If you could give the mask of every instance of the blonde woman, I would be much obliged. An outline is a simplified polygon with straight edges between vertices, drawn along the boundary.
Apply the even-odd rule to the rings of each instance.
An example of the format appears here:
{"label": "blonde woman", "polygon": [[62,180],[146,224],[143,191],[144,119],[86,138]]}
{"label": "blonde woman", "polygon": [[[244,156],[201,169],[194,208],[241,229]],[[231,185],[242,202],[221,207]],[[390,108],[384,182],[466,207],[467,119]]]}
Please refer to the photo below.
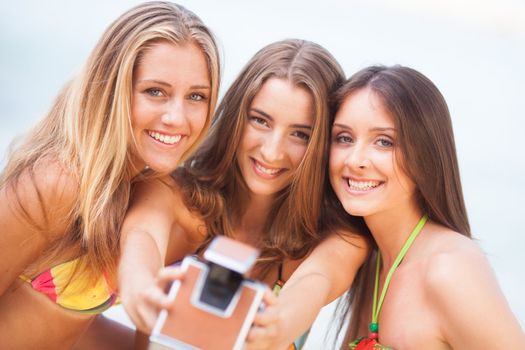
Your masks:
{"label": "blonde woman", "polygon": [[70,348],[95,315],[110,307],[116,300],[116,268],[119,257],[120,229],[134,181],[148,166],[151,173],[167,173],[175,168],[194,148],[205,134],[216,103],[219,81],[218,54],[213,36],[198,17],[181,6],[166,2],[153,2],[140,5],[123,14],[108,28],[91,54],[81,73],[66,85],[43,120],[28,133],[10,156],[0,179],[0,271],[0,338],[3,349],[53,349]]}
{"label": "blonde woman", "polygon": [[[140,331],[149,332],[154,324],[159,308],[169,303],[163,289],[167,281],[181,276],[174,268],[161,269],[166,262],[172,262],[188,254],[201,251],[215,235],[226,235],[260,248],[262,254],[251,276],[265,282],[277,292],[283,287],[278,300],[266,295],[269,308],[257,317],[248,339],[247,349],[265,348],[274,349],[286,348],[312,324],[320,308],[347,290],[367,251],[365,241],[350,217],[340,208],[322,206],[327,181],[325,177],[330,119],[328,96],[343,80],[343,72],[336,60],[323,48],[315,43],[299,40],[286,40],[265,46],[246,65],[225,95],[215,115],[211,133],[201,148],[170,177],[138,186],[123,226],[123,257],[119,269],[123,304]],[[294,346],[303,346],[299,339]]]}

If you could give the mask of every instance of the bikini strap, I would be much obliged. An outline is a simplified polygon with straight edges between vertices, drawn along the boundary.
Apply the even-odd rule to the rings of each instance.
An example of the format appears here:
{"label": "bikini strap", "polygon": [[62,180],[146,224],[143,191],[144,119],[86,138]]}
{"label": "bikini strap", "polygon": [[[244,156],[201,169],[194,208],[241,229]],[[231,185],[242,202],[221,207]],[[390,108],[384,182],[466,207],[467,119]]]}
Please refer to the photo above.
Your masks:
{"label": "bikini strap", "polygon": [[394,272],[401,262],[405,256],[412,244],[415,239],[419,234],[427,221],[428,215],[424,214],[420,219],[416,226],[411,233],[402,247],[395,260],[389,270],[383,286],[379,300],[377,299],[378,293],[379,279],[381,260],[381,256],[379,251],[377,255],[376,272],[374,290],[372,318],[372,323],[377,324],[380,311],[386,294],[389,286],[390,281]]}
{"label": "bikini strap", "polygon": [[282,275],[283,273],[283,262],[281,261],[278,266],[278,279],[279,281],[283,281]]}

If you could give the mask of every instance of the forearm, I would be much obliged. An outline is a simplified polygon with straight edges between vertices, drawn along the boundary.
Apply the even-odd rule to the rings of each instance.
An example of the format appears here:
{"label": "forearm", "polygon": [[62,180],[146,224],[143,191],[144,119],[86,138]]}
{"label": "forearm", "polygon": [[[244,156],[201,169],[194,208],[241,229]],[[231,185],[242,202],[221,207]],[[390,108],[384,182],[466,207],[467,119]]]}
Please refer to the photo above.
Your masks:
{"label": "forearm", "polygon": [[314,273],[303,276],[296,280],[290,281],[285,285],[279,296],[279,300],[278,304],[279,310],[279,316],[282,342],[279,343],[285,347],[306,332],[312,325],[322,307],[331,302],[330,297],[330,282],[326,276],[320,273]]}
{"label": "forearm", "polygon": [[127,235],[122,248],[122,257],[119,266],[119,289],[124,306],[129,302],[133,302],[133,300],[144,287],[154,285],[158,271],[163,267],[163,256],[153,238],[146,232],[137,230],[130,232]]}

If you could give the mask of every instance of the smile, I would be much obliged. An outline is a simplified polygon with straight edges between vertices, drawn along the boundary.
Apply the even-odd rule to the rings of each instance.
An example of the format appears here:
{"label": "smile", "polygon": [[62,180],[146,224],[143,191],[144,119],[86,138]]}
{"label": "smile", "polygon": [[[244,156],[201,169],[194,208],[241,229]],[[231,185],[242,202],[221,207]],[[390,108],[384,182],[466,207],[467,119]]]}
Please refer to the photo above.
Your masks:
{"label": "smile", "polygon": [[167,145],[173,145],[177,143],[181,140],[182,136],[182,135],[179,134],[175,135],[170,135],[162,134],[158,132],[151,131],[147,131],[148,135],[155,140]]}
{"label": "smile", "polygon": [[264,166],[259,162],[256,160],[252,158],[250,158],[250,159],[257,174],[265,178],[269,179],[274,178],[285,172],[288,169],[282,168],[270,168],[266,166]]}
{"label": "smile", "polygon": [[347,182],[348,186],[351,191],[361,191],[363,192],[371,190],[376,188],[382,184],[383,182],[373,180],[361,181],[356,180],[349,178],[347,178]]}

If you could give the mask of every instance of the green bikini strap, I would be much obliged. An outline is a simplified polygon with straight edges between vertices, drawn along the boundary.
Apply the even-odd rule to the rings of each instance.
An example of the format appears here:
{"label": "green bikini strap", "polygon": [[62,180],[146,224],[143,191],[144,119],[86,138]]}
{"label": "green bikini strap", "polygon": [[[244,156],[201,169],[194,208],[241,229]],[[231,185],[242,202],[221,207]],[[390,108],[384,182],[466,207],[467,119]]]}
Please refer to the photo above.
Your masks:
{"label": "green bikini strap", "polygon": [[394,272],[399,265],[409,249],[415,239],[421,231],[428,219],[428,215],[426,214],[421,217],[421,218],[413,230],[404,244],[389,271],[385,280],[381,293],[379,304],[377,299],[379,284],[380,265],[381,257],[379,251],[377,255],[377,260],[375,281],[373,302],[372,317],[372,323],[377,324],[379,313],[387,291],[391,278]]}

